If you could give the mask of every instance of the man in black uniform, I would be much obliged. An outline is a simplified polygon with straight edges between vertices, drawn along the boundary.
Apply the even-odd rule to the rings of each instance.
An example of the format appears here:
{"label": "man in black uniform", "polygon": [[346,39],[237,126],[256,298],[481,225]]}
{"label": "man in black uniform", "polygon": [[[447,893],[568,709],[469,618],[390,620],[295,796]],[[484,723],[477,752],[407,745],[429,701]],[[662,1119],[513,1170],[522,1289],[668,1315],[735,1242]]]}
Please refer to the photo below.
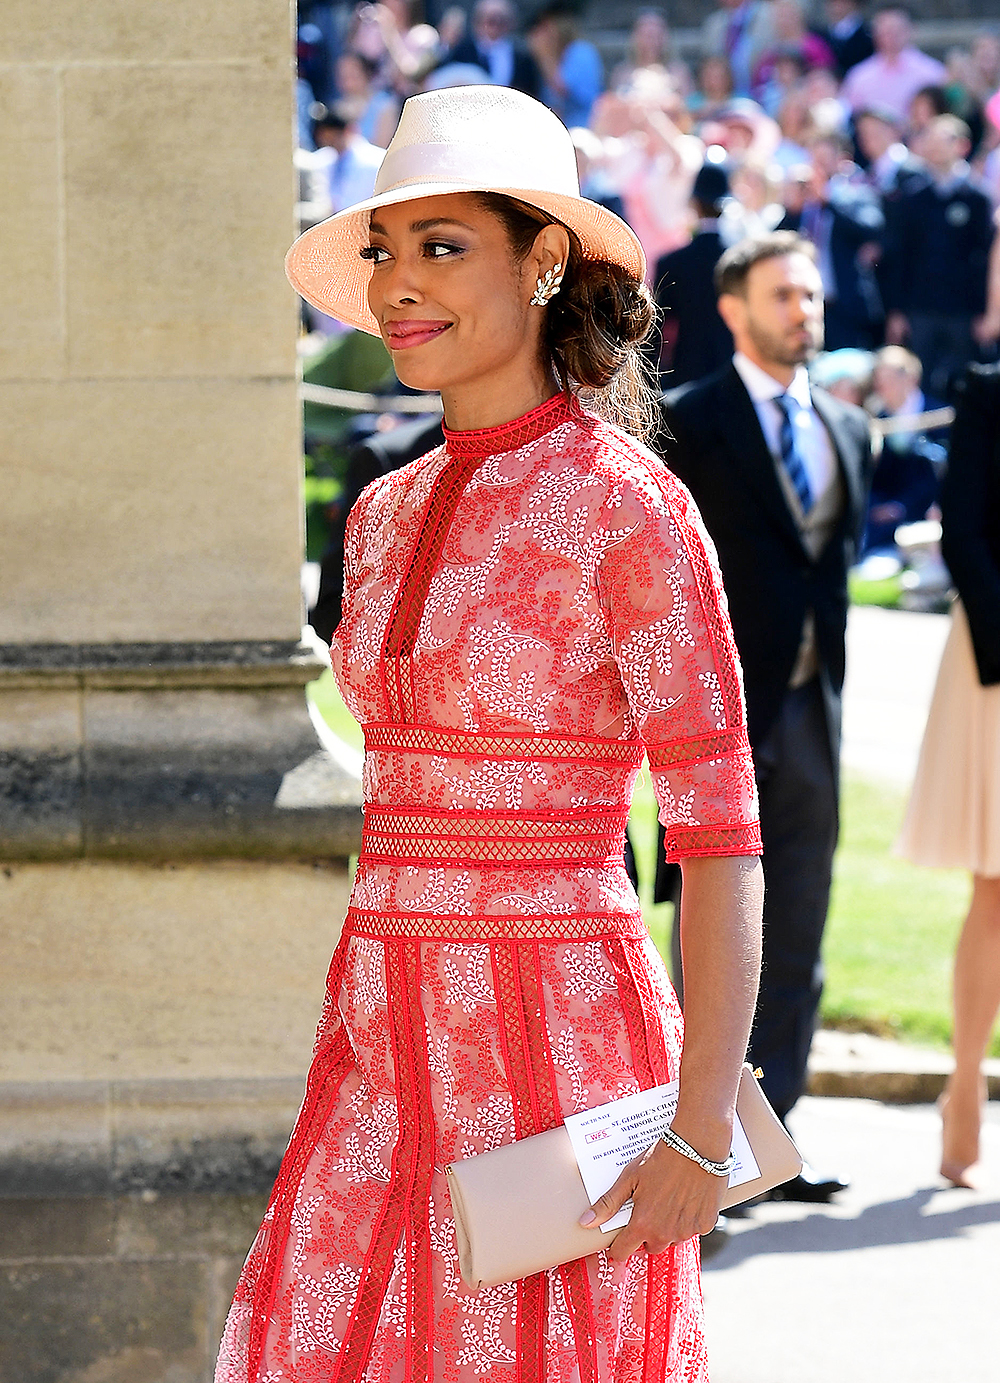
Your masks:
{"label": "man in black uniform", "polygon": [[[764,1070],[763,1085],[778,1115],[785,1118],[804,1088],[807,1062],[822,986],[820,954],[838,826],[838,768],[847,604],[846,580],[864,520],[872,465],[867,415],[810,385],[805,363],[823,343],[823,293],[813,245],[791,232],[780,232],[758,240],[744,240],[725,253],[718,266],[719,309],[737,346],[732,362],[708,378],[664,395],[666,464],[689,486],[717,548],[745,679],[749,733],[757,771],[766,884],[762,981],[749,1058]],[[847,1182],[806,1168],[782,1193],[788,1198],[823,1202]]]}
{"label": "man in black uniform", "polygon": [[663,312],[663,344],[659,362],[665,385],[674,386],[703,377],[729,360],[732,354],[732,337],[718,313],[714,279],[715,268],[724,248],[718,229],[719,216],[730,189],[727,174],[720,164],[706,162],[695,178],[691,201],[699,219],[697,231],[689,244],[660,258],[654,276],[656,300]]}
{"label": "man in black uniform", "polygon": [[886,337],[890,344],[908,344],[921,361],[929,392],[946,398],[950,382],[975,357],[974,322],[985,312],[989,253],[993,236],[992,210],[988,197],[973,184],[965,158],[971,146],[968,126],[953,115],[935,117],[920,140],[920,152],[929,167],[929,176],[919,185],[904,192],[890,217],[884,258],[887,305]]}
{"label": "man in black uniform", "polygon": [[801,213],[788,213],[779,228],[796,231],[814,243],[825,294],[825,346],[829,350],[853,347],[869,350],[881,341],[882,304],[874,272],[886,221],[877,195],[858,175],[858,170],[849,159],[849,143],[834,132],[822,132],[810,141],[813,176]]}
{"label": "man in black uniform", "polygon": [[823,36],[833,52],[841,79],[854,66],[872,56],[874,47],[871,30],[855,0],[828,0],[825,7],[828,24]]}
{"label": "man in black uniform", "polygon": [[445,56],[440,65],[469,64],[481,67],[493,83],[519,90],[537,99],[541,94],[542,78],[538,63],[525,43],[516,34],[518,16],[512,0],[479,0],[472,13],[472,32],[464,38]]}
{"label": "man in black uniform", "polygon": [[856,142],[866,165],[864,177],[866,182],[881,198],[883,204],[896,202],[907,190],[912,190],[926,180],[926,165],[911,152],[902,141],[902,123],[891,108],[870,106],[856,112],[854,118]]}

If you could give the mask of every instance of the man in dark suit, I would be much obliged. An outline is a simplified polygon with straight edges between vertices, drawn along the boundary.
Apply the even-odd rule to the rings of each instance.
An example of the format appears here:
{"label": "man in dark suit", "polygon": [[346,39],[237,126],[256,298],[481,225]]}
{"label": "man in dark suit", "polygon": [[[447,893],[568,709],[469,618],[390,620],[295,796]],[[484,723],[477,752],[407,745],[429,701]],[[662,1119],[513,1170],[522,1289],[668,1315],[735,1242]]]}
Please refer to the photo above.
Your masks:
{"label": "man in dark suit", "polygon": [[537,99],[541,96],[542,79],[538,63],[525,43],[515,36],[518,16],[512,0],[478,0],[472,15],[472,30],[443,60],[442,65],[457,63],[480,66],[494,83],[521,91]]}
{"label": "man in dark suit", "polygon": [[329,524],[330,540],[320,564],[320,583],[316,603],[308,613],[308,622],[325,642],[330,641],[340,621],[344,576],[344,544],[348,517],[351,509],[366,486],[375,479],[398,469],[428,452],[444,441],[440,418],[422,416],[386,432],[374,433],[353,449],[348,458],[343,490],[340,496],[336,516]]}
{"label": "man in dark suit", "polygon": [[780,228],[797,231],[814,243],[826,298],[825,343],[828,351],[849,347],[871,349],[881,342],[883,308],[874,268],[879,253],[886,223],[878,195],[863,180],[849,158],[849,144],[836,133],[822,132],[810,141],[813,176],[801,211],[787,213]]}
{"label": "man in dark suit", "polygon": [[854,117],[855,138],[859,153],[866,165],[864,176],[866,182],[881,199],[884,211],[891,204],[899,201],[904,193],[925,181],[927,176],[927,166],[911,152],[903,142],[903,122],[890,107],[869,106],[856,111]]}
{"label": "man in dark suit", "polygon": [[[872,483],[863,552],[895,551],[895,531],[899,526],[924,519],[930,507],[938,501],[940,480],[947,463],[948,426],[926,430],[919,427],[902,432],[890,431],[885,435]],[[886,346],[876,354],[872,386],[880,405],[877,416],[883,419],[901,419],[943,409],[944,403],[929,396],[921,389],[922,369],[919,359],[901,346]]]}
{"label": "man in dark suit", "polygon": [[826,11],[828,27],[821,33],[832,50],[837,63],[838,76],[842,78],[854,66],[872,56],[874,49],[871,29],[864,19],[856,0],[827,0]]}
{"label": "man in dark suit", "polygon": [[[846,578],[864,521],[872,461],[865,413],[810,386],[805,363],[823,343],[823,293],[813,245],[791,232],[779,232],[731,247],[718,264],[719,309],[734,338],[736,352],[730,364],[706,379],[664,396],[665,461],[691,490],[717,548],[745,678],[750,739],[754,751],[760,801],[766,884],[763,975],[749,1059],[764,1070],[763,1085],[778,1114],[784,1119],[804,1089],[807,1062],[822,986],[820,955],[838,826],[838,768],[847,604]],[[783,1192],[788,1199],[825,1200],[846,1184],[841,1177],[821,1175],[808,1167]]]}
{"label": "man in dark suit", "polygon": [[978,187],[965,160],[971,149],[968,125],[953,115],[942,115],[929,122],[919,146],[928,168],[928,178],[905,191],[892,213],[885,253],[887,306],[886,339],[892,344],[907,343],[920,359],[929,391],[946,398],[951,383],[976,355],[975,322],[986,310],[989,258],[994,232],[992,207],[986,194]]}
{"label": "man in dark suit", "polygon": [[703,377],[732,358],[732,337],[718,313],[713,273],[724,248],[718,229],[718,220],[730,189],[725,168],[709,161],[697,172],[690,201],[698,217],[697,231],[689,244],[659,258],[654,275],[656,300],[664,315],[659,365],[666,385],[675,386]]}

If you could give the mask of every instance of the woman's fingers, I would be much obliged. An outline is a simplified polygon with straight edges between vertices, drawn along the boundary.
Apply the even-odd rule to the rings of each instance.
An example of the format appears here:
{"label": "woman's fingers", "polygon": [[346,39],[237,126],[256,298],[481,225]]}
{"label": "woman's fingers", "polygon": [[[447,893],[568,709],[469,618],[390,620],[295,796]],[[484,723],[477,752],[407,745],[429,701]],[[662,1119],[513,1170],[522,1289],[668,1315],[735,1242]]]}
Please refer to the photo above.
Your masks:
{"label": "woman's fingers", "polygon": [[593,1208],[595,1215],[592,1225],[604,1223],[631,1198],[634,1207],[629,1223],[619,1232],[609,1251],[613,1259],[621,1262],[644,1245],[652,1253],[664,1252],[670,1245],[709,1231],[715,1225],[725,1184],[724,1179],[717,1178],[659,1142],[645,1154],[627,1167],[612,1188]]}
{"label": "woman's fingers", "polygon": [[596,1201],[589,1210],[580,1219],[581,1226],[588,1228],[597,1228],[613,1217],[632,1197],[637,1179],[637,1173],[641,1159],[636,1159],[625,1167],[617,1180],[607,1193]]}

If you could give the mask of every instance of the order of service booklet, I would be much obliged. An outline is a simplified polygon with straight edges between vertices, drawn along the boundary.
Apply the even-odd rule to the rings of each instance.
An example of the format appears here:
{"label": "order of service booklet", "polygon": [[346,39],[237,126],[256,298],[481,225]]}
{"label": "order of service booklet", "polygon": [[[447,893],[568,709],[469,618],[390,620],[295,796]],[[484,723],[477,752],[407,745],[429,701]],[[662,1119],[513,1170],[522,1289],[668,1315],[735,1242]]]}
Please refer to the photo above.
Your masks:
{"label": "order of service booklet", "polygon": [[[633,1094],[580,1113],[567,1116],[564,1121],[586,1190],[592,1204],[609,1190],[628,1163],[651,1147],[670,1124],[675,1113],[680,1082],[674,1082]],[[738,1116],[735,1121],[732,1149],[737,1161],[729,1176],[728,1185],[734,1187],[760,1177],[760,1170]],[[633,1203],[629,1202],[600,1228],[605,1231],[623,1227],[629,1220]]]}

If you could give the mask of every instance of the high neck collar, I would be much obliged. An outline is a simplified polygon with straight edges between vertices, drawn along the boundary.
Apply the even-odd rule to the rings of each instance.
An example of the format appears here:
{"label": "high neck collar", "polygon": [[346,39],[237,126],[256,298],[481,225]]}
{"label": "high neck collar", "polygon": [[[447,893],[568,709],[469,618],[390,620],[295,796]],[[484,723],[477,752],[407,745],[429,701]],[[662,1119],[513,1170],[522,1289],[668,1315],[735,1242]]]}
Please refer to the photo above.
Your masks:
{"label": "high neck collar", "polygon": [[456,457],[486,456],[508,452],[531,443],[566,422],[580,420],[583,416],[580,406],[570,395],[560,392],[519,418],[494,427],[464,431],[454,431],[442,425],[448,453]]}

